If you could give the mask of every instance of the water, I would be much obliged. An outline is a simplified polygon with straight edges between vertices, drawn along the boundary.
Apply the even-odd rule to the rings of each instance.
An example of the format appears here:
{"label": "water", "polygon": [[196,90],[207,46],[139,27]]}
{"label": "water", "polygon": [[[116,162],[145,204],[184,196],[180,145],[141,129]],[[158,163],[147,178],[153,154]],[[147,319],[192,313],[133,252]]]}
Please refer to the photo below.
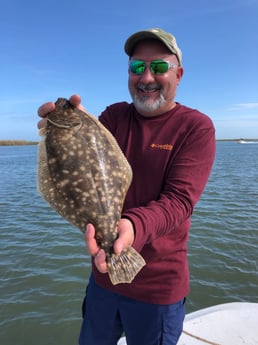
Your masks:
{"label": "water", "polygon": [[[83,237],[79,230],[73,228],[57,215],[39,196],[36,189],[36,146],[19,146],[17,147],[0,147],[0,218],[1,222],[0,241],[1,245],[0,258],[0,344],[9,345],[54,345],[58,344],[69,345],[76,344],[81,322],[81,304],[90,270],[90,259],[85,250]],[[258,234],[258,145],[244,145],[228,142],[218,142],[215,164],[206,189],[194,213],[189,244],[189,258],[191,269],[191,292],[188,298],[187,306],[188,312],[216,304],[237,301],[258,302],[258,283],[257,260]]]}

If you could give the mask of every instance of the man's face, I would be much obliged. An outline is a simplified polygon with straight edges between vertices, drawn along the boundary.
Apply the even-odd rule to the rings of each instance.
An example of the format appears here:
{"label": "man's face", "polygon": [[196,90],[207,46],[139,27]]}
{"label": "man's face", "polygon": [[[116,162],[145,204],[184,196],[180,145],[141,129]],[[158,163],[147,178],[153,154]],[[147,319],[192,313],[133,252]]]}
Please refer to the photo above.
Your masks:
{"label": "man's face", "polygon": [[136,46],[130,61],[135,60],[143,60],[146,64],[146,68],[142,74],[135,74],[129,70],[129,77],[128,84],[130,93],[137,111],[142,115],[148,117],[160,115],[172,109],[175,105],[174,99],[176,94],[176,90],[183,74],[183,68],[179,66],[170,68],[168,71],[163,74],[155,74],[150,71],[150,62],[154,60],[163,60],[178,65],[178,61],[175,55],[174,55],[160,42],[156,40],[145,40],[139,42]]}

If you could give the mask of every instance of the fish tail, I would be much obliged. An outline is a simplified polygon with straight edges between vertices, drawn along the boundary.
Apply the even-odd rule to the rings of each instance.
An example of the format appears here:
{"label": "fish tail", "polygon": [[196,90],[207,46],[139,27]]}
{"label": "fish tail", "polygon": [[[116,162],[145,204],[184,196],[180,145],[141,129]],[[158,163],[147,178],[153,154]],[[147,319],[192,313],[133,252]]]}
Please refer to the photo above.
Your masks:
{"label": "fish tail", "polygon": [[107,258],[108,271],[109,277],[113,285],[121,283],[131,283],[140,270],[144,267],[146,263],[142,256],[132,247],[128,247],[122,251],[120,255],[114,254]]}

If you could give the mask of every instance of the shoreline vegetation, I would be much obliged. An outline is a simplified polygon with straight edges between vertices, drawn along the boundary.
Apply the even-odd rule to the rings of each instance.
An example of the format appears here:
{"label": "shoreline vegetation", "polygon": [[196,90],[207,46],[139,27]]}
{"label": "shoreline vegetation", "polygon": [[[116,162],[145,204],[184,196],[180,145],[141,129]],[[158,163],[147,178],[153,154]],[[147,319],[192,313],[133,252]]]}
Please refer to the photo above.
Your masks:
{"label": "shoreline vegetation", "polygon": [[[0,146],[19,146],[32,145],[36,145],[40,142],[38,141],[18,140],[0,140]],[[250,141],[254,142],[258,142],[258,138],[254,139],[246,138],[239,138],[237,139],[217,139],[218,142],[238,142],[241,140],[243,140],[247,142]]]}
{"label": "shoreline vegetation", "polygon": [[17,146],[32,145],[36,145],[40,142],[36,141],[32,141],[20,140],[0,140],[0,146]]}

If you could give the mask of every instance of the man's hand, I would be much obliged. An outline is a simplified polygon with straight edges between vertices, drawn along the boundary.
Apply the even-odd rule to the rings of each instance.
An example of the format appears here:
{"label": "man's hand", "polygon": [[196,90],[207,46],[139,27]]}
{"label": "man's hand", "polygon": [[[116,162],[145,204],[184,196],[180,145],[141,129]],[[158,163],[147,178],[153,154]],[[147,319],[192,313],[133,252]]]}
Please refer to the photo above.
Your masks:
{"label": "man's hand", "polygon": [[[94,262],[99,272],[103,273],[107,273],[106,255],[103,249],[99,247],[95,239],[95,229],[92,224],[88,224],[85,234],[86,247],[89,254],[94,257]],[[129,219],[122,218],[119,222],[117,230],[118,232],[118,239],[114,243],[114,252],[119,255],[125,247],[131,246],[134,240],[134,229],[133,225]]]}
{"label": "man's hand", "polygon": [[[47,102],[40,106],[38,110],[38,115],[43,118],[38,123],[38,127],[39,129],[45,127],[46,125],[46,118],[48,114],[49,113],[55,109],[55,103],[53,102]],[[85,109],[81,104],[81,98],[79,95],[75,94],[71,96],[69,100],[70,103],[75,106],[79,109],[83,111],[85,111]]]}

